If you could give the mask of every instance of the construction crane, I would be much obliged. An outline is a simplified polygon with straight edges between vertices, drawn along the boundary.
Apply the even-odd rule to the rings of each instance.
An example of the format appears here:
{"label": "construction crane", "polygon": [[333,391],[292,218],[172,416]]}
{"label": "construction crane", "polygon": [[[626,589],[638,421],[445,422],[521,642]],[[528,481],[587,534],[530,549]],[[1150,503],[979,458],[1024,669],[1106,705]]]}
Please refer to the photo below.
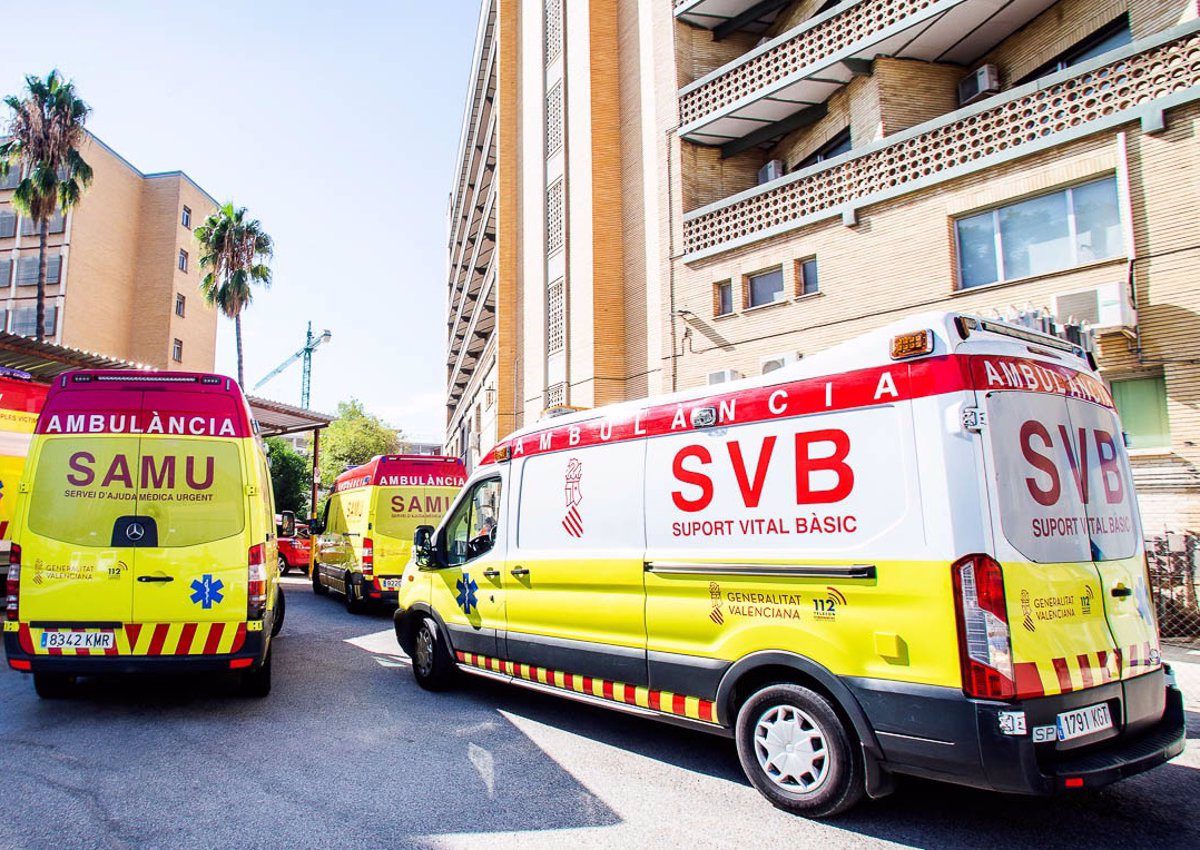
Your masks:
{"label": "construction crane", "polygon": [[256,391],[284,371],[294,362],[298,360],[302,361],[301,407],[307,409],[309,405],[311,384],[311,368],[313,351],[319,346],[330,341],[332,335],[330,330],[326,329],[318,336],[314,336],[311,321],[308,322],[305,345],[264,377],[253,387]]}

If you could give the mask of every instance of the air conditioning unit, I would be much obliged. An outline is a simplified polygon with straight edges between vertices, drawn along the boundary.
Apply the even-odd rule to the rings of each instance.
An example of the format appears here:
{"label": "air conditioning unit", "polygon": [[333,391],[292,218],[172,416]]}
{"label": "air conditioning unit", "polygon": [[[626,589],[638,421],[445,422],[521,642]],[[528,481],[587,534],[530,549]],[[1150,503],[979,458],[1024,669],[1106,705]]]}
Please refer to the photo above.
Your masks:
{"label": "air conditioning unit", "polygon": [[786,169],[785,163],[782,160],[774,159],[767,162],[758,172],[758,184],[761,185],[778,179],[784,176]]}
{"label": "air conditioning unit", "polygon": [[744,376],[735,369],[724,369],[719,371],[709,373],[708,378],[708,385],[714,385],[739,380]]}
{"label": "air conditioning unit", "polygon": [[999,70],[995,64],[985,64],[958,82],[958,101],[960,106],[965,106],[969,104],[998,93],[1001,89]]}
{"label": "air conditioning unit", "polygon": [[760,360],[761,372],[764,375],[775,371],[800,360],[800,355],[795,352],[785,352],[785,353],[763,358]]}
{"label": "air conditioning unit", "polygon": [[1057,295],[1054,299],[1054,311],[1056,320],[1060,323],[1086,323],[1097,333],[1131,330],[1136,327],[1137,321],[1136,311],[1129,299],[1127,285],[1122,281],[1116,281],[1089,289]]}

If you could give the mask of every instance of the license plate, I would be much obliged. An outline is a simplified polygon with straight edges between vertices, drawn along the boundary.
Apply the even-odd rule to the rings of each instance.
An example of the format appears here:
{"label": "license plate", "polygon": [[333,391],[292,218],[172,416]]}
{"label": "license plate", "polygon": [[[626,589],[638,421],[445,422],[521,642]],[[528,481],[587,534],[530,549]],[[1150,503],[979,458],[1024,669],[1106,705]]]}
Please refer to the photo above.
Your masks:
{"label": "license plate", "polygon": [[1102,703],[1095,705],[1057,714],[1057,736],[1059,741],[1067,741],[1113,728],[1113,723],[1107,703]]}
{"label": "license plate", "polygon": [[113,631],[103,631],[81,632],[48,630],[41,633],[41,646],[45,649],[91,649],[105,650],[115,648],[115,636]]}
{"label": "license plate", "polygon": [[382,589],[387,590],[397,590],[401,588],[403,580],[402,578],[391,578],[389,579],[382,579],[381,582]]}

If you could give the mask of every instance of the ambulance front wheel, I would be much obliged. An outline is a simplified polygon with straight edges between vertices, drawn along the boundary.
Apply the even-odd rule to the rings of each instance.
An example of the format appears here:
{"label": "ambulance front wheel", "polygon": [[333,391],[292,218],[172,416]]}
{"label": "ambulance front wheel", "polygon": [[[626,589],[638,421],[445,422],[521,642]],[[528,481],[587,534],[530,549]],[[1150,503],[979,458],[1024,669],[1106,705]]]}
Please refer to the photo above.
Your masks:
{"label": "ambulance front wheel", "polygon": [[60,699],[69,697],[72,693],[75,682],[75,677],[54,673],[34,673],[33,677],[35,690],[38,696],[43,699]]}
{"label": "ambulance front wheel", "polygon": [[432,620],[428,618],[423,618],[417,628],[413,646],[412,668],[418,685],[424,689],[432,691],[445,690],[453,684],[456,668],[445,640]]}
{"label": "ambulance front wheel", "polygon": [[779,809],[810,818],[831,817],[850,810],[865,794],[864,768],[853,739],[828,699],[808,688],[793,684],[773,684],[754,692],[739,709],[736,724],[736,740],[740,762],[751,783]]}
{"label": "ambulance front wheel", "polygon": [[356,576],[351,573],[346,573],[344,580],[345,594],[345,606],[348,612],[354,614],[362,613],[365,609],[366,605],[366,600],[364,599],[361,581],[356,580]]}

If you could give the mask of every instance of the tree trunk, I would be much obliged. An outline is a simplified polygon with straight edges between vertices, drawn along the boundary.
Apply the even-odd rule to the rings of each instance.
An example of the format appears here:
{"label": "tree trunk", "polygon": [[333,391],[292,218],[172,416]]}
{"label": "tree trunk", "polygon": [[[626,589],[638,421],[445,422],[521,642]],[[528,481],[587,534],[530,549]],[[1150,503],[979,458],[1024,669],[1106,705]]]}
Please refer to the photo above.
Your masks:
{"label": "tree trunk", "polygon": [[45,331],[45,294],[47,271],[47,247],[49,219],[42,219],[39,224],[39,268],[37,282],[36,309],[36,339],[39,343],[44,341]]}
{"label": "tree trunk", "polygon": [[240,313],[234,316],[235,322],[235,329],[237,356],[237,374],[239,386],[244,389],[243,352],[242,332],[241,328]]}

